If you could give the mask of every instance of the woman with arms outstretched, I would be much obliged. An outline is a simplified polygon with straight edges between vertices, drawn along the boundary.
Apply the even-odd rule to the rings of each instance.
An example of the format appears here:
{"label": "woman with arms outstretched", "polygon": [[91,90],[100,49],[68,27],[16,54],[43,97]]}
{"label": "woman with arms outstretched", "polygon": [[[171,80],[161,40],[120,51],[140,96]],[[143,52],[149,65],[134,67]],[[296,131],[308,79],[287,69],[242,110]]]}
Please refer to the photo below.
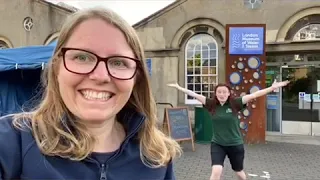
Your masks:
{"label": "woman with arms outstretched", "polygon": [[213,98],[208,98],[180,86],[176,83],[172,84],[168,84],[168,86],[173,87],[194,98],[201,102],[206,109],[210,112],[213,126],[213,131],[211,147],[212,174],[211,172],[210,180],[220,180],[223,168],[225,157],[228,156],[232,168],[236,173],[237,177],[241,180],[246,180],[246,175],[243,170],[244,158],[244,141],[239,126],[239,121],[237,113],[245,107],[248,102],[254,99],[265,95],[282,87],[287,85],[290,81],[278,82],[275,81],[272,86],[241,97],[234,98],[231,94],[231,88],[225,84],[218,84],[215,88]]}

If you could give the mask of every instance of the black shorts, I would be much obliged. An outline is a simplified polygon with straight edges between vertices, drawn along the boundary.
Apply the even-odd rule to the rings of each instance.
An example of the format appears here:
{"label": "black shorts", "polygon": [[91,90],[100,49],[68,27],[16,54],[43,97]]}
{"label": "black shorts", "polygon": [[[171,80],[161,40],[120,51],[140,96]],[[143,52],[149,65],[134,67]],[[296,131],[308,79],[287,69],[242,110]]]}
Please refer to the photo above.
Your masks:
{"label": "black shorts", "polygon": [[243,144],[234,146],[222,146],[213,142],[211,144],[211,157],[212,165],[219,165],[223,166],[224,164],[225,157],[228,156],[231,166],[234,171],[238,172],[243,170],[244,158],[244,153],[245,153]]}

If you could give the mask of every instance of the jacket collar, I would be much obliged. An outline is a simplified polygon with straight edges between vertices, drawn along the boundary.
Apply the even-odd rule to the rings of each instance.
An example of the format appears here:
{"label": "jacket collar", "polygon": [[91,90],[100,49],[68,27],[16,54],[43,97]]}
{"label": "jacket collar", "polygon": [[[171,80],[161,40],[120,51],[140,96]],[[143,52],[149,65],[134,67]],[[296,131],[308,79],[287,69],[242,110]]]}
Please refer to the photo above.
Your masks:
{"label": "jacket collar", "polygon": [[140,113],[133,109],[129,108],[124,108],[119,112],[117,116],[117,120],[123,125],[125,129],[127,134],[126,139],[137,134],[141,128],[146,118],[145,117],[142,113]]}

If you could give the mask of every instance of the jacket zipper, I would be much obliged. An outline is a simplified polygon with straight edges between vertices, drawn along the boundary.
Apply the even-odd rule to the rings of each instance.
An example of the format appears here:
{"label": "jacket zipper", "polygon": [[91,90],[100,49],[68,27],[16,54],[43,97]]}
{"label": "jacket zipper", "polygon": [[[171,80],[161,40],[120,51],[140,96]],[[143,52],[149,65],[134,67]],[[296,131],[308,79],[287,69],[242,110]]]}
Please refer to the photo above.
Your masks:
{"label": "jacket zipper", "polygon": [[[100,176],[100,180],[107,180],[107,177],[108,165],[109,167],[108,163],[115,158],[122,152],[123,148],[123,143],[122,146],[121,145],[119,151],[110,158],[106,163],[102,164],[98,163],[97,161],[93,159],[89,158],[87,160],[92,162],[97,163],[100,165],[100,169],[101,171]],[[133,136],[134,136],[134,135],[139,128],[143,122],[142,120],[138,125],[136,129],[133,130],[131,134],[129,134],[129,136],[125,139],[124,144],[127,143],[128,140]],[[140,118],[143,119],[145,118]]]}
{"label": "jacket zipper", "polygon": [[107,180],[107,173],[108,165],[102,164],[101,163],[100,169],[101,167],[100,180]]}

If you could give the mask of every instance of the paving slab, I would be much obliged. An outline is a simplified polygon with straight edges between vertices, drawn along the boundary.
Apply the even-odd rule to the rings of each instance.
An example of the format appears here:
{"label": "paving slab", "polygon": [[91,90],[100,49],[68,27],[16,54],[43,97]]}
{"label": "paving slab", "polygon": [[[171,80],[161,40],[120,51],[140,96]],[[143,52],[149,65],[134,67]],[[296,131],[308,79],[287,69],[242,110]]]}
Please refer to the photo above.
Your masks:
{"label": "paving slab", "polygon": [[[261,179],[262,180],[316,180],[320,179],[320,145],[301,144],[278,142],[268,142],[265,144],[249,145],[245,145],[245,171],[248,177],[248,180],[252,179],[255,180]],[[175,171],[177,180],[208,180],[211,173],[210,154],[210,144],[195,144],[196,148],[196,152],[193,152],[190,143],[183,143],[182,145],[184,152],[182,156],[174,162],[175,166]],[[227,158],[225,161],[225,166],[223,174],[223,180],[237,180]]]}

